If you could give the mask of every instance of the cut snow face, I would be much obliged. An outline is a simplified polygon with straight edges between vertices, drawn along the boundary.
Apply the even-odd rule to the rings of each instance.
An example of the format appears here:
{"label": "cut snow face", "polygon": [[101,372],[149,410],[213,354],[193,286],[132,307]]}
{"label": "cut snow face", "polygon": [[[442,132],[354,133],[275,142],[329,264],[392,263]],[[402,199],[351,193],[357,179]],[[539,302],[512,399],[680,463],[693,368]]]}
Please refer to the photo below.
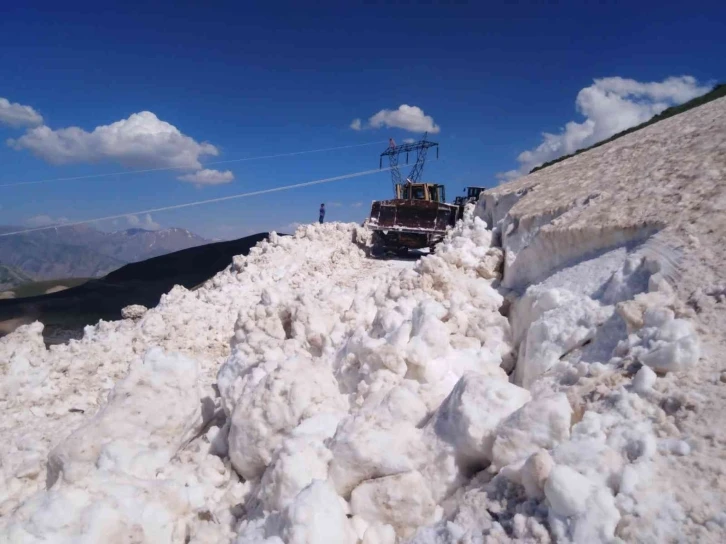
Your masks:
{"label": "cut snow face", "polygon": [[[500,225],[513,224],[517,205],[537,192],[516,190],[515,197],[485,194],[476,211],[472,205],[433,254],[414,262],[371,260],[365,255],[369,234],[358,226],[333,223],[300,227],[293,237],[271,236],[194,292],[176,286],[155,308],[129,307],[124,320],[87,327],[83,339],[46,349],[40,324],[28,325],[1,339],[0,425],[0,540],[4,542],[92,542],[291,543],[572,542],[724,540],[723,491],[709,494],[708,505],[684,492],[693,479],[686,460],[698,456],[703,441],[682,431],[698,398],[676,393],[682,377],[702,372],[702,330],[674,291],[673,281],[689,258],[673,250],[666,229],[618,238],[611,230],[598,242],[596,229],[558,237],[558,223],[595,207],[590,201],[564,202],[562,213],[519,218],[517,236],[501,235]],[[714,483],[725,468],[716,456],[698,461]],[[565,248],[560,257],[536,263],[541,247]],[[709,307],[705,293],[691,304]],[[505,203],[490,214],[491,199]],[[544,230],[549,246],[536,242]],[[496,220],[493,231],[482,218]]]}

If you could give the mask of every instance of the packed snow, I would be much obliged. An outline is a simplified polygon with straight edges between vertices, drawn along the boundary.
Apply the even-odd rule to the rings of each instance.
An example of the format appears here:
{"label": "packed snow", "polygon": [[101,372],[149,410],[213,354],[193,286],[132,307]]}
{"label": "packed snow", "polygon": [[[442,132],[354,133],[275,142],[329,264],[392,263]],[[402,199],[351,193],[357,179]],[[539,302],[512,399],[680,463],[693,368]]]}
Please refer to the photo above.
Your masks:
{"label": "packed snow", "polygon": [[[700,541],[724,541],[723,489],[713,491],[711,505],[695,514],[668,464],[697,455],[700,442],[680,429],[672,415],[696,400],[673,395],[673,383],[702,366],[702,328],[686,310],[673,285],[674,254],[654,230],[589,233],[557,237],[551,226],[573,207],[519,222],[507,211],[528,194],[523,191],[498,196],[485,193],[434,251],[417,262],[369,259],[370,232],[354,224],[305,225],[289,238],[274,234],[193,292],[177,286],[155,308],[127,307],[123,320],[87,327],[82,339],[46,348],[40,322],[22,327],[0,340],[0,542],[326,543],[376,544],[413,543],[677,541],[699,536]],[[558,251],[537,265],[544,248]]]}

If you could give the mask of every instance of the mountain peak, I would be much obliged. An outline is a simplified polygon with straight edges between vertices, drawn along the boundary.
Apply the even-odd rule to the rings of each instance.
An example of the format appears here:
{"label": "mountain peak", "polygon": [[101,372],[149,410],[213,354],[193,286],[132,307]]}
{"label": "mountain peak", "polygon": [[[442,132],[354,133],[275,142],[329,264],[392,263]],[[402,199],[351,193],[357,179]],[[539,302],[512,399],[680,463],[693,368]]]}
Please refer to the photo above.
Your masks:
{"label": "mountain peak", "polygon": [[[41,280],[71,277],[92,277],[102,275],[124,264],[135,262],[205,244],[210,241],[185,229],[175,227],[156,231],[138,227],[112,232],[102,232],[86,224],[28,233],[24,235],[0,238],[0,263],[14,268],[37,280]],[[7,228],[0,226],[0,233]]]}
{"label": "mountain peak", "polygon": [[128,235],[134,235],[142,233],[153,232],[153,231],[147,229],[136,227],[135,228],[131,228],[121,231],[117,231]]}

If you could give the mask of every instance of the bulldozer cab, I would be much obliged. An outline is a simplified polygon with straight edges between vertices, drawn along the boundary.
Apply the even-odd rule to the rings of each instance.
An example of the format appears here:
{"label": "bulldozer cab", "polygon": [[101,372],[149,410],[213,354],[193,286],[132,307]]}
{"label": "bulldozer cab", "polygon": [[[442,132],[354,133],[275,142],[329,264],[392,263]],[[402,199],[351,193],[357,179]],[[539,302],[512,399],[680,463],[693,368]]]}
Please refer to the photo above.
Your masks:
{"label": "bulldozer cab", "polygon": [[480,195],[485,189],[486,188],[480,187],[467,187],[467,198],[472,199],[478,199]]}
{"label": "bulldozer cab", "polygon": [[443,185],[436,184],[414,183],[396,184],[396,199],[419,200],[445,203],[445,189]]}
{"label": "bulldozer cab", "polygon": [[482,192],[486,190],[484,187],[473,187],[471,186],[464,189],[466,196],[457,196],[454,201],[454,205],[463,206],[468,202],[476,202],[479,198]]}

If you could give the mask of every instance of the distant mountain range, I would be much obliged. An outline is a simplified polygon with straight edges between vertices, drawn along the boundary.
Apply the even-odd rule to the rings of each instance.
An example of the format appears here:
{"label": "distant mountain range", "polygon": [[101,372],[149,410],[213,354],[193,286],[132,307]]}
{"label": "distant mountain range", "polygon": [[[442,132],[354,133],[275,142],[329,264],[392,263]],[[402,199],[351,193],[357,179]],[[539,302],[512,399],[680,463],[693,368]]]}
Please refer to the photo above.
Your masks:
{"label": "distant mountain range", "polygon": [[[268,236],[266,232],[236,240],[206,244],[123,266],[100,279],[93,279],[80,285],[59,292],[26,298],[5,299],[0,295],[0,337],[14,330],[17,326],[39,320],[45,324],[44,336],[49,343],[65,342],[70,338],[80,338],[86,325],[97,323],[99,319],[112,320],[120,319],[122,307],[134,304],[140,304],[150,308],[158,304],[160,297],[177,284],[192,289],[228,266],[236,255],[247,255],[252,247]],[[0,264],[0,275],[4,270]]]}
{"label": "distant mountain range", "polygon": [[[0,291],[28,281],[36,281],[60,278],[100,277],[126,264],[205,244],[209,241],[185,229],[173,228],[154,231],[136,228],[112,232],[103,232],[85,225],[79,225],[4,237],[0,237]],[[19,230],[12,226],[1,226],[0,233]]]}

